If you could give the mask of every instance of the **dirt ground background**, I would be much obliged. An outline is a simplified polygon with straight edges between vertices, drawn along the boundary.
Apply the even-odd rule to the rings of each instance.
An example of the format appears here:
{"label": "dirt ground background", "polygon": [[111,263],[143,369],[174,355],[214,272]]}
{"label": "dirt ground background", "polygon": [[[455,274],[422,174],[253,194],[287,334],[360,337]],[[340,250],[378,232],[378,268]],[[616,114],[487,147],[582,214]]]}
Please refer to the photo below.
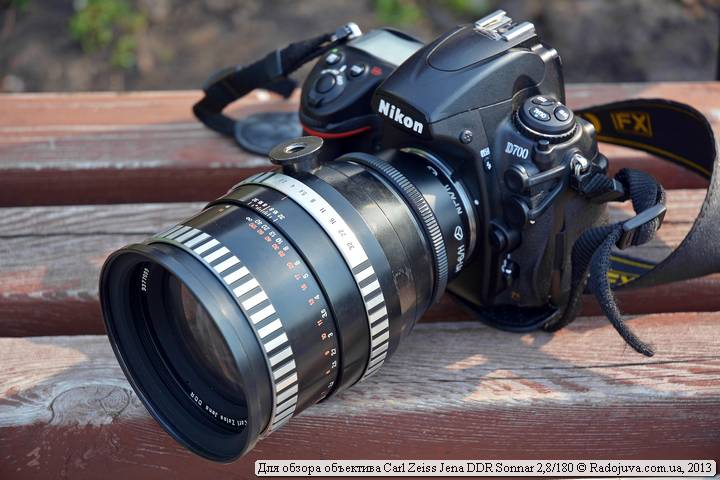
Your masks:
{"label": "dirt ground background", "polygon": [[333,29],[346,21],[355,21],[365,30],[389,24],[427,41],[455,24],[472,21],[497,8],[504,8],[515,18],[533,20],[543,39],[558,49],[564,60],[567,80],[573,82],[608,81],[714,80],[718,53],[720,0],[557,0],[553,1],[493,0],[359,0],[351,1],[315,0],[309,1],[211,0],[193,1],[171,0],[0,0],[0,91],[53,91],[179,89],[197,88],[211,72],[225,65],[244,63],[288,42]]}

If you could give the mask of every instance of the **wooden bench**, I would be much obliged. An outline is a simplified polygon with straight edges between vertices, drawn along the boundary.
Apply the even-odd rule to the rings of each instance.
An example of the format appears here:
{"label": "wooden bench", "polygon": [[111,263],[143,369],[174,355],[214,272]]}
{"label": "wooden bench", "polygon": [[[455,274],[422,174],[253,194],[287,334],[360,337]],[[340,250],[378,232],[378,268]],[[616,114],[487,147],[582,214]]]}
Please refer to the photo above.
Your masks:
{"label": "wooden bench", "polygon": [[[269,168],[265,158],[244,154],[231,142],[204,129],[189,113],[197,92],[148,92],[144,93],[36,94],[0,96],[0,478],[96,478],[108,473],[129,478],[165,478],[169,475],[209,478],[250,478],[255,459],[346,458],[636,458],[720,458],[720,275],[620,294],[622,309],[632,315],[631,327],[656,346],[657,354],[648,360],[626,347],[590,298],[585,303],[583,317],[558,334],[536,333],[520,335],[496,331],[476,323],[448,297],[435,307],[377,376],[318,406],[309,409],[256,447],[247,457],[228,465],[210,463],[182,449],[151,419],[128,385],[105,338],[97,300],[97,275],[106,255],[118,247],[143,238],[190,215],[242,177]],[[702,179],[636,152],[605,146],[614,168],[629,166],[650,170],[670,189],[668,214],[658,239],[637,253],[656,259],[683,239],[704,198]],[[572,108],[635,96],[671,98],[697,106],[717,125],[720,120],[720,83],[680,83],[670,84],[578,85],[569,87],[568,100]],[[235,108],[238,115],[270,109],[293,110],[297,99],[286,101],[257,91]],[[613,208],[612,216],[628,216],[628,208]]]}

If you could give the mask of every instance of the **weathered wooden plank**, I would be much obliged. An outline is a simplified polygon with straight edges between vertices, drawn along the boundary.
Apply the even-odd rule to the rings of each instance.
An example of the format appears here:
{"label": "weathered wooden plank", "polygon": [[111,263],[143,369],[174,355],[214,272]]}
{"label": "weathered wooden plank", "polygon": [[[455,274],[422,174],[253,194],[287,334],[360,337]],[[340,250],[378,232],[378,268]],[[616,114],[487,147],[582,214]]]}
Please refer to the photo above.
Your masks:
{"label": "weathered wooden plank", "polygon": [[178,473],[184,477],[247,478],[255,459],[261,458],[507,458],[720,458],[720,337],[716,335],[720,313],[647,315],[630,321],[638,333],[656,346],[658,354],[650,360],[627,349],[607,321],[601,318],[584,318],[556,335],[541,333],[514,335],[469,323],[421,324],[378,375],[292,420],[287,426],[260,443],[248,457],[229,465],[217,465],[194,457],[176,444],[151,420],[127,384],[104,337],[46,337],[0,340],[0,478],[95,478],[108,470],[117,475],[159,478]]}
{"label": "weathered wooden plank", "polygon": [[[21,205],[111,203],[126,201],[208,200],[221,194],[238,179],[268,166],[267,159],[241,152],[233,143],[207,130],[193,118],[190,108],[198,98],[198,92],[138,92],[140,93],[39,94],[0,96],[0,170],[3,178],[0,190],[0,205]],[[245,98],[237,110],[241,116],[263,110],[296,108],[296,103],[282,100],[259,90]]]}
{"label": "weathered wooden plank", "polygon": [[[180,202],[172,203],[57,206],[23,207],[2,208],[0,218],[0,237],[4,238],[37,236],[42,237],[61,235],[151,235],[201,210],[207,203],[199,202]],[[673,235],[672,240],[676,240],[675,236],[683,233],[682,229],[687,230],[697,215],[705,197],[705,191],[696,189],[692,190],[668,190],[667,195],[667,205],[668,209],[660,235]],[[619,221],[632,215],[632,208],[629,202],[609,204],[610,221]],[[663,232],[668,226],[668,232]]]}
{"label": "weathered wooden plank", "polygon": [[[97,301],[97,281],[100,267],[110,252],[134,241],[138,241],[175,223],[201,209],[203,203],[185,203],[159,204],[126,204],[105,206],[41,207],[14,207],[0,210],[0,336],[103,334]],[[628,313],[649,313],[667,311],[701,311],[720,310],[720,275],[655,288],[624,292],[620,296],[622,306]],[[668,193],[669,209],[664,227],[660,230],[658,239],[646,246],[636,248],[636,253],[640,258],[656,259],[666,255],[671,246],[677,245],[687,231],[701,204],[705,192],[697,190],[673,190]],[[449,296],[444,301],[426,314],[427,321],[471,319],[470,315]],[[616,221],[629,214],[629,205],[611,209],[612,218]],[[585,314],[596,314],[600,311],[591,297],[586,303]]]}
{"label": "weathered wooden plank", "polygon": [[[192,117],[191,108],[199,93],[192,92],[167,92],[0,95],[0,206],[208,200],[222,193],[238,179],[268,167],[266,159],[242,152],[232,142],[207,130]],[[692,104],[710,116],[715,124],[720,120],[720,85],[715,83],[576,85],[568,88],[568,102],[575,107],[635,96],[672,98]],[[634,166],[652,171],[668,188],[700,188],[704,182],[683,169],[656,161],[645,155],[615,147],[609,147],[604,150],[613,160],[613,167]],[[262,110],[292,110],[297,108],[296,99],[286,101],[258,90],[234,107],[235,114],[243,115]]]}

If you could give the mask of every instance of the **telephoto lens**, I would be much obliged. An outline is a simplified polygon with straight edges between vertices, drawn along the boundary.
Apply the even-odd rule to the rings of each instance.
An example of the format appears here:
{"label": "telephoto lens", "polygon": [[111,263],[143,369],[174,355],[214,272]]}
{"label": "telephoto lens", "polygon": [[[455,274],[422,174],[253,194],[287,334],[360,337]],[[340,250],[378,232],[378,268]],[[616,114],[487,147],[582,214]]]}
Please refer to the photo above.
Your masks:
{"label": "telephoto lens", "polygon": [[441,159],[421,150],[394,151],[385,159],[355,152],[325,163],[318,160],[323,141],[316,137],[303,137],[278,145],[269,155],[279,169],[249,177],[194,216],[138,244],[129,245],[112,254],[103,266],[100,282],[102,308],[111,344],[129,381],[148,410],[174,438],[198,454],[216,461],[229,461],[249,451],[259,439],[280,428],[297,413],[377,372],[427,308],[441,296],[447,284],[474,252],[476,214],[462,183],[453,179]]}

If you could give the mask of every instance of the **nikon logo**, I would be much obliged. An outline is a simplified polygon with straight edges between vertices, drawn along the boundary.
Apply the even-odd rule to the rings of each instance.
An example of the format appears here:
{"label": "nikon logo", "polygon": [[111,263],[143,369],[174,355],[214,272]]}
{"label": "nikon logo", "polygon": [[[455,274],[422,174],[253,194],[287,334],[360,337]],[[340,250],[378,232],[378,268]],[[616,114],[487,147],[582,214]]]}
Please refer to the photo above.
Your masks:
{"label": "nikon logo", "polygon": [[403,114],[400,108],[380,98],[378,109],[379,113],[389,118],[407,128],[412,130],[418,134],[422,134],[424,126],[421,122],[414,119],[407,114]]}

